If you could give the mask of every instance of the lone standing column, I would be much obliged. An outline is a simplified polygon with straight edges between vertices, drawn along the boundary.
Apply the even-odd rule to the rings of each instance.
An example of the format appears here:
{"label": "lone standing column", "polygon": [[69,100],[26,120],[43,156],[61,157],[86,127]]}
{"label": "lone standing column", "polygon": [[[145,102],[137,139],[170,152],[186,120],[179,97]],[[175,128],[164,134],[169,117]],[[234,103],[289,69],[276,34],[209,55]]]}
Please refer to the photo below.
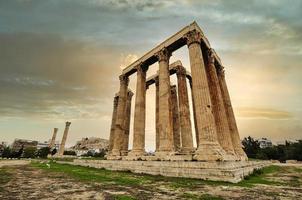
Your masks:
{"label": "lone standing column", "polygon": [[54,147],[55,143],[56,136],[58,131],[58,128],[54,128],[54,129],[51,141],[49,145],[49,148],[52,149]]}
{"label": "lone standing column", "polygon": [[125,127],[124,135],[123,139],[124,138],[122,150],[122,155],[126,155],[128,153],[129,139],[130,124],[131,116],[131,104],[133,93],[132,91],[128,90],[127,99],[126,108],[125,113],[126,111]]}
{"label": "lone standing column", "polygon": [[220,66],[220,68],[218,71],[218,77],[221,91],[224,103],[225,110],[228,121],[229,128],[233,146],[235,152],[237,156],[239,156],[241,160],[246,160],[248,159],[244,151],[243,151],[240,139],[239,133],[236,122],[230,98],[225,79],[225,74],[222,66]]}
{"label": "lone standing column", "polygon": [[171,106],[171,98],[170,83],[169,62],[170,54],[167,49],[166,50],[165,48],[158,52],[157,56],[159,61],[159,112],[159,134],[160,136],[159,149],[156,153],[159,157],[171,154],[171,152],[174,152],[173,137],[173,126],[172,113],[170,112]]}
{"label": "lone standing column", "polygon": [[202,54],[200,44],[201,40],[201,36],[199,32],[195,31],[192,31],[186,35],[189,51],[189,55],[191,68],[192,78],[192,83],[193,97],[195,106],[197,126],[196,128],[199,135],[199,145],[194,158],[198,160],[206,161],[210,161],[223,160],[225,153],[219,144],[217,138],[215,123],[212,111],[212,103],[211,103],[209,87]]}
{"label": "lone standing column", "polygon": [[137,81],[136,90],[135,109],[134,118],[133,143],[133,147],[130,153],[129,152],[129,156],[143,156],[145,153],[145,131],[146,105],[146,72],[147,68],[142,66],[143,65],[139,65],[136,69],[137,69]]}
{"label": "lone standing column", "polygon": [[124,125],[125,117],[125,111],[126,107],[127,95],[129,79],[127,76],[123,75],[122,75],[119,77],[120,81],[120,87],[118,103],[117,110],[117,115],[115,127],[114,136],[114,143],[113,148],[111,154],[113,156],[121,156],[121,150],[123,145],[124,137],[123,139],[125,129]]}
{"label": "lone standing column", "polygon": [[65,147],[65,145],[67,138],[69,128],[71,124],[71,122],[66,122],[65,128],[62,140],[60,146],[59,152],[58,154],[59,156],[63,156]]}
{"label": "lone standing column", "polygon": [[114,140],[115,122],[116,123],[117,108],[118,102],[118,94],[116,94],[114,98],[113,109],[112,120],[110,133],[109,142],[109,154],[112,151]]}
{"label": "lone standing column", "polygon": [[231,137],[228,123],[227,118],[225,111],[224,104],[220,88],[218,77],[216,72],[214,55],[212,49],[209,49],[207,53],[207,63],[206,70],[207,68],[208,81],[210,89],[211,98],[212,106],[217,132],[218,140],[223,149],[226,151],[227,155],[227,160],[236,160],[235,155]]}
{"label": "lone standing column", "polygon": [[155,78],[156,94],[156,116],[155,114],[156,120],[156,152],[159,148],[160,137],[159,132],[159,82],[158,78],[159,77]]}
{"label": "lone standing column", "polygon": [[192,131],[190,115],[189,103],[187,87],[186,78],[186,71],[184,67],[178,67],[177,72],[178,89],[179,107],[180,126],[181,132],[181,138],[182,144],[181,151],[184,153],[188,153],[193,151],[193,144]]}
{"label": "lone standing column", "polygon": [[176,89],[176,85],[172,85],[171,88],[171,100],[172,104],[171,108],[173,119],[173,132],[174,146],[176,151],[180,151],[181,144],[180,135],[180,126],[178,104],[177,93]]}

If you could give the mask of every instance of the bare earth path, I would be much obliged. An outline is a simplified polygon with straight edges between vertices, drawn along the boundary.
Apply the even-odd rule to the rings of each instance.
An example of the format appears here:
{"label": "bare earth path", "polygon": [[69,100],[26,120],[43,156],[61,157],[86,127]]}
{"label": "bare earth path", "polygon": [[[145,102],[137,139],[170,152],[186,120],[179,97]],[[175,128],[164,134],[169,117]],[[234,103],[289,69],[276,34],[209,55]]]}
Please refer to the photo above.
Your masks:
{"label": "bare earth path", "polygon": [[[85,176],[83,169],[93,175],[102,177],[99,179],[84,181],[64,172],[47,170],[46,164],[41,164],[42,168],[28,164],[23,164],[0,167],[0,180],[4,178],[3,174],[9,174],[9,179],[0,183],[0,199],[82,199],[163,199],[302,199],[302,167],[287,167],[283,168],[277,173],[272,173],[267,176],[267,181],[277,181],[281,184],[268,184],[271,182],[263,182],[263,184],[257,184],[252,187],[244,187],[240,185],[204,182],[194,180],[186,185],[178,179],[153,178],[145,179],[148,181],[142,181],[138,184],[132,184],[145,176],[135,175],[124,173],[102,171],[100,175],[97,170],[74,166],[70,166],[72,171],[76,174]],[[133,181],[131,185],[130,183],[117,184],[112,177],[117,175],[127,177],[125,180]],[[56,164],[59,167],[64,165]]]}

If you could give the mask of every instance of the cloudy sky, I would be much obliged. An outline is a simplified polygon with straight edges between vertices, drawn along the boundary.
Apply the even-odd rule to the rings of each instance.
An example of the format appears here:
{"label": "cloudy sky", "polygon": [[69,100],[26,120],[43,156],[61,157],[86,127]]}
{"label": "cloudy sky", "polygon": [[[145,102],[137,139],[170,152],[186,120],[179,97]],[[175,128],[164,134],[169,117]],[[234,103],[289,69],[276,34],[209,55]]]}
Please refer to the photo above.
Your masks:
{"label": "cloudy sky", "polygon": [[[240,133],[241,138],[250,135],[257,138],[268,137],[274,141],[302,138],[302,11],[302,1],[296,0],[251,0],[247,1],[237,0],[195,0],[86,0],[0,0],[0,141],[12,142],[16,138],[47,140],[51,137],[53,127],[59,127],[58,139],[61,139],[65,120],[72,122],[68,139],[68,146],[83,137],[93,136],[108,138],[111,120],[113,97],[119,86],[118,76],[123,68],[168,37],[195,20],[202,29],[221,58],[226,70],[226,77]],[[147,112],[146,143],[147,149],[154,149],[154,88],[150,87],[147,96]],[[171,62],[180,59],[185,67],[190,71],[187,48],[183,48],[172,55]],[[134,91],[136,78],[131,76],[130,88]],[[158,65],[151,66],[148,75],[156,72]],[[174,76],[171,81],[175,82]]]}

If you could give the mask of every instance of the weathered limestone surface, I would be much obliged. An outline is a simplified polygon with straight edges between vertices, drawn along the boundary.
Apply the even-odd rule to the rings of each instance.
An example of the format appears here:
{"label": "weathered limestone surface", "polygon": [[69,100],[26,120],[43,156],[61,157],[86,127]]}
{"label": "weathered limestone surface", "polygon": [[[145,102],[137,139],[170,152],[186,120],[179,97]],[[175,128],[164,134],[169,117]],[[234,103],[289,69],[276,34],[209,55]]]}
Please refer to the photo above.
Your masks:
{"label": "weathered limestone surface", "polygon": [[145,130],[146,108],[146,69],[142,66],[138,66],[137,69],[137,75],[136,96],[135,108],[134,121],[133,142],[133,147],[129,155],[134,156],[140,156],[145,154]]}
{"label": "weathered limestone surface", "polygon": [[66,122],[65,128],[62,139],[59,150],[58,155],[59,156],[63,156],[64,153],[65,145],[67,138],[68,133],[70,125],[71,125],[71,122]]}
{"label": "weathered limestone surface", "polygon": [[232,140],[233,147],[235,152],[240,158],[242,160],[247,160],[247,157],[244,151],[243,151],[236,122],[230,98],[225,79],[225,75],[224,71],[221,66],[221,68],[218,71],[218,77],[221,91],[224,102],[224,105],[227,118],[230,131],[230,135]]}
{"label": "weathered limestone surface", "polygon": [[121,156],[121,151],[123,144],[124,139],[123,138],[125,129],[124,124],[125,124],[124,121],[126,119],[125,114],[126,113],[125,111],[126,107],[127,95],[129,79],[127,76],[121,75],[120,78],[120,87],[118,103],[117,112],[116,122],[114,134],[114,143],[113,148],[111,152],[111,156],[117,156],[117,157]]}
{"label": "weathered limestone surface", "polygon": [[212,50],[211,49],[206,52],[207,54],[207,63],[206,68],[208,77],[208,81],[210,89],[211,100],[212,104],[212,108],[216,126],[218,140],[222,148],[226,151],[227,155],[226,159],[231,160],[235,160],[236,159],[232,142],[228,123],[227,118],[225,111],[224,104],[220,88],[218,77],[216,71],[215,65],[214,61],[215,62]]}
{"label": "weathered limestone surface", "polygon": [[177,72],[178,91],[179,107],[179,112],[181,136],[181,151],[184,153],[192,153],[193,149],[193,144],[192,131],[190,115],[189,103],[187,87],[186,78],[186,71],[184,67],[178,67]]}
{"label": "weathered limestone surface", "polygon": [[113,107],[112,119],[110,133],[109,142],[109,146],[108,151],[111,153],[113,147],[114,141],[114,134],[115,128],[116,118],[117,112],[118,98],[118,94],[116,94],[114,98]]}
{"label": "weathered limestone surface", "polygon": [[159,132],[159,83],[158,76],[155,80],[156,92],[156,117],[155,115],[156,121],[155,127],[156,133],[156,139],[155,137],[156,143],[156,152],[159,148],[160,137]]}
{"label": "weathered limestone surface", "polygon": [[195,157],[198,160],[208,161],[215,160],[223,160],[225,155],[224,151],[218,143],[215,122],[212,111],[212,105],[210,97],[210,93],[208,83],[204,62],[200,46],[200,42],[201,38],[200,33],[193,31],[187,35],[187,42],[189,50],[189,55],[191,68],[192,78],[192,85],[193,97],[195,106],[196,118],[196,129],[199,135],[199,145]]}
{"label": "weathered limestone surface", "polygon": [[49,145],[49,148],[52,149],[54,147],[57,133],[58,132],[58,128],[54,128],[54,129],[51,141]]}
{"label": "weathered limestone surface", "polygon": [[178,106],[178,101],[177,96],[176,85],[172,85],[171,88],[171,110],[173,118],[173,131],[174,147],[176,151],[180,151],[181,146],[180,133],[180,126]]}
{"label": "weathered limestone surface", "polygon": [[170,81],[169,66],[169,61],[170,53],[166,50],[168,49],[164,49],[157,53],[159,64],[159,111],[160,109],[159,116],[159,131],[160,139],[159,148],[156,154],[159,156],[166,154],[171,154],[169,153],[174,152],[173,137],[173,123],[172,116],[170,111],[171,103]]}
{"label": "weathered limestone surface", "polygon": [[121,153],[122,155],[126,155],[128,153],[129,137],[130,127],[131,111],[131,104],[133,93],[132,91],[128,90],[126,106],[126,111],[125,109],[126,114],[125,125],[124,138],[123,145]]}
{"label": "weathered limestone surface", "polygon": [[66,164],[70,164],[83,166],[87,166],[97,168],[103,168],[111,170],[124,171],[129,171],[136,173],[141,173],[146,174],[167,176],[174,177],[181,177],[194,178],[208,180],[221,181],[225,181],[229,182],[236,183],[240,181],[246,176],[250,174],[255,170],[271,164],[272,163],[268,161],[258,162],[233,161],[223,162],[201,162],[179,161],[134,161],[112,160],[82,160],[77,159],[72,163],[67,161]]}

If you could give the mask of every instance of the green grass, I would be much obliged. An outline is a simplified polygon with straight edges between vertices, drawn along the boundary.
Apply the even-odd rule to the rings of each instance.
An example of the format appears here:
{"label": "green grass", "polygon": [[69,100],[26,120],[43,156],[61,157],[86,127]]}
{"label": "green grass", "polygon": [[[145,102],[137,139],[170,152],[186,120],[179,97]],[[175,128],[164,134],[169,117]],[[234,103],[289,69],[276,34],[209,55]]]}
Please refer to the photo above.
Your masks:
{"label": "green grass", "polygon": [[131,197],[133,196],[125,195],[115,195],[114,198],[114,200],[135,200],[135,198]]}
{"label": "green grass", "polygon": [[302,168],[295,167],[294,170],[295,171],[299,173],[302,173]]}
{"label": "green grass", "polygon": [[266,176],[273,173],[277,173],[283,171],[284,169],[283,167],[279,166],[272,165],[263,168],[259,170],[255,170],[250,176],[246,177],[245,178],[245,179],[234,185],[245,187],[252,187],[256,184],[275,185],[282,185],[282,183],[281,182],[273,181],[267,179]]}
{"label": "green grass", "polygon": [[4,190],[3,189],[2,186],[11,180],[11,174],[4,168],[0,168],[0,192]]}
{"label": "green grass", "polygon": [[274,165],[262,168],[261,170],[257,170],[252,174],[239,183],[234,184],[226,182],[218,181],[212,181],[195,179],[187,178],[177,178],[160,176],[146,175],[136,174],[129,172],[120,172],[101,169],[92,168],[80,166],[76,166],[67,164],[60,164],[53,162],[50,163],[51,167],[49,169],[45,163],[32,162],[32,166],[46,170],[52,172],[60,172],[64,173],[64,174],[82,181],[89,181],[109,184],[113,185],[136,186],[140,186],[156,183],[167,186],[173,189],[184,188],[197,188],[202,185],[206,185],[219,186],[219,185],[228,186],[252,187],[257,184],[274,185],[282,185],[282,183],[270,180],[267,179],[267,175],[280,172],[284,170],[284,168],[279,166],[274,166]]}

